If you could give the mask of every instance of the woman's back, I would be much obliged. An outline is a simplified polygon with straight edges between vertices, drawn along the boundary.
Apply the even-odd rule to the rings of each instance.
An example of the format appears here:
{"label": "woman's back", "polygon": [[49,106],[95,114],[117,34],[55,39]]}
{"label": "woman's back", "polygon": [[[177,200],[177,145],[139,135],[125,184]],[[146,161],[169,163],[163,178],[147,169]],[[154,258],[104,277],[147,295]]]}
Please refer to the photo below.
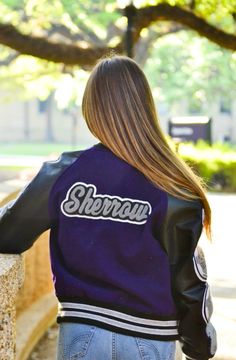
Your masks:
{"label": "woman's back", "polygon": [[[20,253],[28,249],[43,231],[50,229],[50,255],[55,291],[59,304],[57,320],[60,324],[58,360],[83,358],[96,328],[104,331],[97,331],[93,349],[99,348],[100,354],[106,354],[103,345],[107,342],[109,349],[114,348],[118,334],[129,337],[132,343],[138,339],[141,359],[148,358],[147,348],[153,349],[153,359],[173,359],[174,340],[179,338],[184,353],[190,358],[197,360],[206,360],[214,355],[216,348],[215,330],[210,322],[212,306],[204,257],[197,244],[204,226],[210,236],[211,212],[201,181],[170,147],[159,125],[152,94],[144,73],[133,60],[123,56],[115,56],[110,59],[103,59],[94,68],[87,83],[82,102],[82,111],[87,124],[93,135],[101,141],[90,148],[80,151],[65,153],[56,161],[44,163],[38,174],[13,202],[6,205],[0,212],[0,252],[11,253]],[[133,360],[138,349],[126,351],[127,338],[119,336],[122,351],[116,360]],[[90,325],[89,336],[83,336],[82,322],[85,326]],[[72,346],[77,343],[82,347],[75,352],[71,352]],[[85,359],[94,360],[93,351]],[[112,359],[116,357],[112,351]],[[99,355],[101,360],[106,358]]]}
{"label": "woman's back", "polygon": [[[70,317],[84,317],[95,320],[101,325],[115,326],[128,331],[139,331],[154,337],[166,336],[177,338],[177,312],[172,298],[168,258],[163,247],[158,238],[158,229],[166,215],[168,198],[166,193],[152,185],[143,174],[119,158],[100,143],[84,151],[79,156],[67,170],[63,172],[53,185],[49,198],[49,207],[52,226],[51,235],[51,256],[56,292],[60,302],[59,321],[66,321]],[[112,310],[120,312],[115,314]]]}

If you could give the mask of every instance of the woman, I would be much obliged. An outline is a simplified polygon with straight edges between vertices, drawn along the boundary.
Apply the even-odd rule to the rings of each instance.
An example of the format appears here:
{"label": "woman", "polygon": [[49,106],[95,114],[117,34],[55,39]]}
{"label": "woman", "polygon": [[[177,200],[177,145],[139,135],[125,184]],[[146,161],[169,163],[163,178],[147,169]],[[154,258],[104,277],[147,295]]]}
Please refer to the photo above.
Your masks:
{"label": "woman", "polygon": [[100,142],[85,150],[65,153],[55,162],[45,162],[37,175],[13,203],[9,204],[2,209],[0,228],[0,253],[20,253],[31,247],[39,234],[50,228],[50,255],[55,291],[59,304],[57,319],[59,325],[58,360],[78,359],[103,360],[110,359],[123,360],[146,359],[173,360],[175,356],[175,343],[179,339],[184,353],[188,359],[205,360],[214,356],[216,349],[216,337],[214,329],[210,322],[212,307],[204,256],[198,245],[203,226],[209,238],[211,233],[211,216],[210,209],[201,181],[191,170],[170,148],[160,128],[151,92],[146,77],[135,61],[127,57],[115,55],[100,60],[93,69],[86,86],[82,104],[83,115],[91,132]]}

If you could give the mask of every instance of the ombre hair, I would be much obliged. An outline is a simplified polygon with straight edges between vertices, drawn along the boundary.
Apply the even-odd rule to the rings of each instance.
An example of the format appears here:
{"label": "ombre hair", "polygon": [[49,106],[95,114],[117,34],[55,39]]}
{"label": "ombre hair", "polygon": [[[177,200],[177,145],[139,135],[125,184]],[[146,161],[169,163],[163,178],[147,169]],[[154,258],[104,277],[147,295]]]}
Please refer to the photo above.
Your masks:
{"label": "ombre hair", "polygon": [[97,138],[115,154],[122,159],[142,172],[151,183],[176,197],[187,200],[200,199],[203,205],[205,214],[204,219],[204,226],[207,236],[211,240],[211,210],[205,194],[206,189],[202,179],[194,173],[192,169],[172,149],[160,127],[159,121],[150,87],[143,71],[133,59],[120,55],[110,55],[99,59],[92,71],[86,85],[82,101],[82,112],[88,127],[92,134]]}

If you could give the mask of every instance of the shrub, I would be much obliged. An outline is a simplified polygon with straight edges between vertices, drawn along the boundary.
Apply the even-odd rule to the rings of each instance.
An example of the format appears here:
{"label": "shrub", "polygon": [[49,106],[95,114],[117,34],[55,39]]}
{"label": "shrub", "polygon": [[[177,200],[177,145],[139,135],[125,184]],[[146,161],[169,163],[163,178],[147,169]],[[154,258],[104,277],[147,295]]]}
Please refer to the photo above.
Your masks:
{"label": "shrub", "polygon": [[216,190],[231,191],[236,192],[236,149],[227,144],[216,143],[212,147],[202,141],[199,141],[196,145],[189,143],[180,143],[178,149],[180,155],[204,180],[208,186],[209,190]]}

